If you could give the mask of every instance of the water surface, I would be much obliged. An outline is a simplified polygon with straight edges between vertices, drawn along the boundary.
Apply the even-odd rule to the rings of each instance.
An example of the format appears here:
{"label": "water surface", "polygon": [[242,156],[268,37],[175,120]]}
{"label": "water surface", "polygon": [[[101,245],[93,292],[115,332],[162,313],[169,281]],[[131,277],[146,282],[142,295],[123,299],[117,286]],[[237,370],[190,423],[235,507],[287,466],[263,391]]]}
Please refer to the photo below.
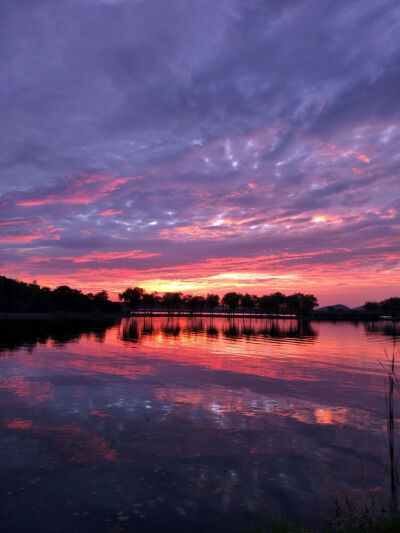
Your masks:
{"label": "water surface", "polygon": [[388,475],[387,468],[384,371],[377,361],[385,361],[385,348],[391,353],[394,335],[389,323],[369,324],[256,320],[139,318],[114,323],[50,322],[0,322],[0,530],[9,531],[184,531],[235,530],[280,512],[308,524],[322,524],[325,518],[334,514],[332,498],[346,494],[360,502],[368,492],[385,502],[387,498]]}

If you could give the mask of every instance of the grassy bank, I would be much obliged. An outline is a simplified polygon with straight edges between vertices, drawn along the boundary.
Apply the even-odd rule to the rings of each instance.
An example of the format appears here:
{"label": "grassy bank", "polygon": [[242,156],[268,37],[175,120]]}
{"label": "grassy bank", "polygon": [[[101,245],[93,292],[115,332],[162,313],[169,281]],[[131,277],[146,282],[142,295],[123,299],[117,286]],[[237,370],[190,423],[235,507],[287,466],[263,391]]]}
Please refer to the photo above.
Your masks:
{"label": "grassy bank", "polygon": [[362,516],[338,519],[334,521],[327,521],[326,525],[319,528],[308,528],[297,524],[285,518],[276,519],[265,525],[257,525],[243,528],[242,533],[400,533],[400,514],[398,512],[388,516],[382,515],[377,517],[373,517],[367,514]]}

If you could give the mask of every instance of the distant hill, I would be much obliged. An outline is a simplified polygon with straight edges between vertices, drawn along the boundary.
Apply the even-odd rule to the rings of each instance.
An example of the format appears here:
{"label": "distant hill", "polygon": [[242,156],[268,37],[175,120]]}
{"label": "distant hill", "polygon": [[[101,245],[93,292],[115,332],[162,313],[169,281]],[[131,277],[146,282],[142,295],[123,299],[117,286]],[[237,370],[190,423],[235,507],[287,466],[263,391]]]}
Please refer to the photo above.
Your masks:
{"label": "distant hill", "polygon": [[313,312],[318,313],[320,312],[323,313],[330,313],[328,312],[337,313],[351,312],[354,310],[343,304],[336,304],[334,305],[326,306],[318,308]]}

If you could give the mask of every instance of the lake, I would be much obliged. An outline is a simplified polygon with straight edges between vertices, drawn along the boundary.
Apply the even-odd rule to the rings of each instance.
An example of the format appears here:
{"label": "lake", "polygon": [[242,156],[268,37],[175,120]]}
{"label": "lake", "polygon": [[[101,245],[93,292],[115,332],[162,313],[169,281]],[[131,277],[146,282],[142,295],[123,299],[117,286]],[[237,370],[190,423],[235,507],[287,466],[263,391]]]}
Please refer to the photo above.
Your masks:
{"label": "lake", "polygon": [[386,427],[385,372],[380,364],[393,349],[393,328],[390,323],[302,322],[295,320],[199,318],[136,318],[113,322],[51,321],[0,321],[0,530],[53,532],[180,531],[238,531],[281,513],[302,523],[319,526],[335,514],[334,498],[364,502],[369,494],[386,504],[389,484]]}

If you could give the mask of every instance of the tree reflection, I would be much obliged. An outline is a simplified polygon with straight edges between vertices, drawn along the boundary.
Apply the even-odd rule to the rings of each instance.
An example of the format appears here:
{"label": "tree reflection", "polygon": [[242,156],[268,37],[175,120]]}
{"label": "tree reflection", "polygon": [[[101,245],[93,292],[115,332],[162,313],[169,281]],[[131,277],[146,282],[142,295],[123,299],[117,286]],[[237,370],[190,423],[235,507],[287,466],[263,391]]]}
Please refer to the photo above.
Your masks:
{"label": "tree reflection", "polygon": [[152,318],[150,318],[150,321],[146,320],[146,317],[143,322],[142,333],[142,335],[146,335],[151,336],[154,332],[154,330]]}
{"label": "tree reflection", "polygon": [[138,342],[140,337],[140,333],[137,321],[138,320],[134,319],[127,322],[123,322],[122,326],[121,339],[121,340],[125,341],[134,342]]}
{"label": "tree reflection", "polygon": [[222,332],[225,337],[230,338],[236,338],[240,337],[242,332],[241,331],[238,326],[235,322],[234,320],[228,320],[228,326],[222,328]]}
{"label": "tree reflection", "polygon": [[203,333],[204,329],[203,320],[195,319],[189,319],[187,323],[187,327],[185,328],[185,332],[189,333],[198,334]]}
{"label": "tree reflection", "polygon": [[[215,338],[221,335],[232,340],[243,338],[250,339],[258,336],[278,339],[299,338],[305,341],[313,339],[318,335],[309,321],[297,320],[284,321],[280,320],[248,320],[222,319],[212,320],[207,324],[201,319],[179,319],[171,318],[165,319],[129,318],[119,321],[119,337],[121,341],[140,344],[142,338],[148,338],[156,336],[169,337],[189,337],[193,335]],[[98,321],[71,320],[65,321],[58,320],[50,321],[41,320],[27,321],[20,320],[16,321],[6,320],[0,322],[0,352],[15,350],[24,347],[32,349],[39,344],[44,344],[51,340],[55,346],[62,346],[71,342],[77,342],[81,337],[86,335],[98,342],[104,342],[107,329],[118,323],[112,319]],[[366,326],[368,333],[378,332],[394,336],[397,327],[387,323],[385,327],[377,329],[376,325]]]}
{"label": "tree reflection", "polygon": [[165,337],[189,337],[193,335],[215,338],[221,335],[232,340],[243,338],[250,339],[258,336],[279,339],[295,338],[310,341],[317,337],[317,333],[309,321],[293,319],[289,321],[273,319],[263,320],[212,319],[206,326],[203,319],[187,318],[169,318],[165,319],[155,318],[151,320],[138,318],[122,319],[120,327],[120,340],[138,343],[142,337],[160,336]]}
{"label": "tree reflection", "polygon": [[397,338],[400,334],[400,323],[393,321],[389,320],[387,321],[372,321],[364,323],[365,330],[367,334],[379,334],[379,335],[383,334],[392,337]]}
{"label": "tree reflection", "polygon": [[168,318],[166,322],[163,322],[162,326],[161,327],[161,331],[164,335],[164,336],[168,337],[172,336],[177,337],[180,335],[181,330],[180,321],[178,320],[174,321],[174,320]]}
{"label": "tree reflection", "polygon": [[98,342],[104,342],[107,329],[115,325],[115,321],[111,319],[98,321],[84,320],[36,320],[28,321],[20,320],[4,320],[0,321],[0,353],[8,351],[15,351],[21,348],[26,348],[31,352],[37,345],[44,344],[50,341],[56,346],[61,346],[73,342],[77,342],[84,334]]}
{"label": "tree reflection", "polygon": [[219,332],[217,328],[216,328],[212,325],[211,325],[207,328],[206,332],[208,337],[217,337],[219,336]]}

